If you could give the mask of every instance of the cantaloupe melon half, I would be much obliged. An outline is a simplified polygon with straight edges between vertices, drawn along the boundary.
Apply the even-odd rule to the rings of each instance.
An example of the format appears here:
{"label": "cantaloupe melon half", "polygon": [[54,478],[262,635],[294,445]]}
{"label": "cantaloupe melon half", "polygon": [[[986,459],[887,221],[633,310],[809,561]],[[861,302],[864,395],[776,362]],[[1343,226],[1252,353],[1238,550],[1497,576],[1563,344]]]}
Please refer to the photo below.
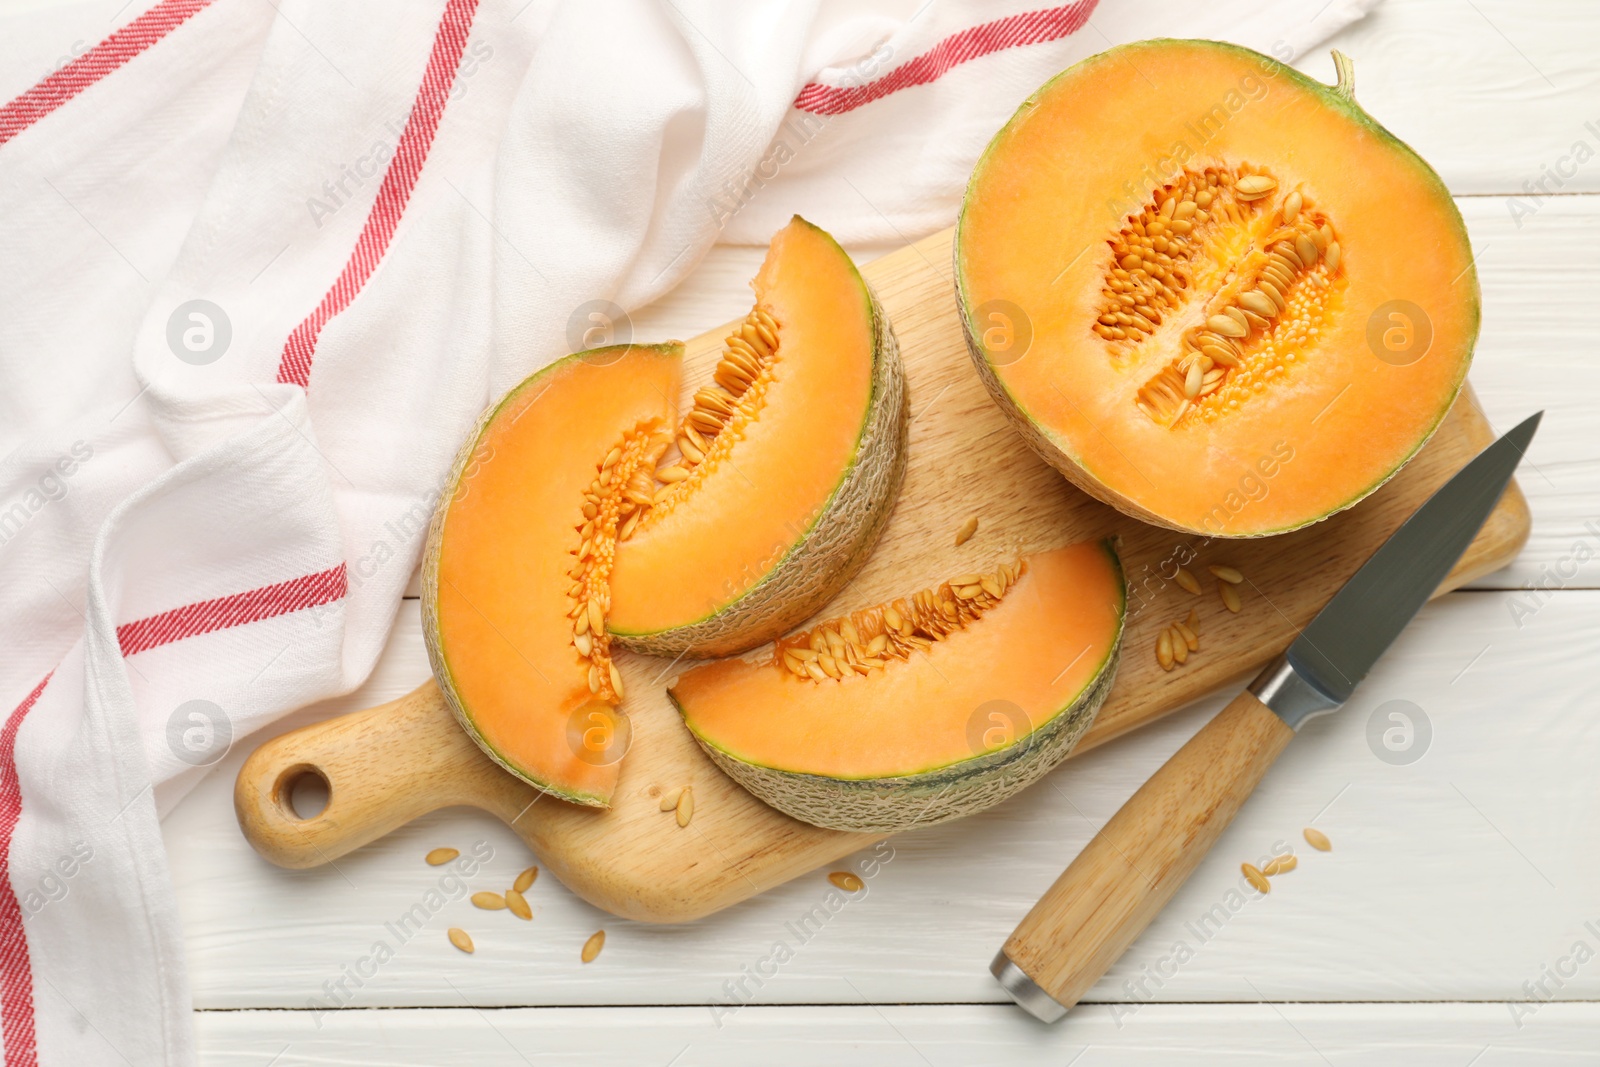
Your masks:
{"label": "cantaloupe melon half", "polygon": [[619,644],[644,653],[706,657],[739,652],[770,640],[819,610],[860,566],[884,525],[903,477],[907,423],[902,367],[889,321],[847,254],[827,233],[797,217],[775,237],[754,283],[756,309],[729,340],[713,382],[700,390],[676,437],[679,456],[656,474],[667,482],[617,552],[607,624]]}
{"label": "cantaloupe melon half", "polygon": [[1109,692],[1117,664],[1126,606],[1124,579],[1115,552],[1105,543],[1083,543],[1041,553],[977,574],[960,575],[930,590],[824,623],[778,642],[769,656],[724,660],[685,672],[668,690],[689,729],[719,766],[766,803],[800,820],[832,829],[885,832],[946,821],[987,808],[1036,780],[1068,755]]}
{"label": "cantaloupe melon half", "polygon": [[525,380],[485,413],[462,451],[434,518],[423,566],[424,635],[435,677],[460,723],[498,763],[521,778],[568,801],[595,806],[608,805],[626,742],[626,720],[615,711],[622,698],[620,678],[613,673],[603,622],[605,580],[628,486],[646,478],[670,438],[683,350],[675,344],[600,349],[566,357]]}
{"label": "cantaloupe melon half", "polygon": [[1258,536],[1302,527],[1358,502],[1394,474],[1439,426],[1464,381],[1480,323],[1478,286],[1465,227],[1448,191],[1433,169],[1355,104],[1349,61],[1338,55],[1339,85],[1323,85],[1257,52],[1218,42],[1159,40],[1113,48],[1060,74],[1027,101],[990,144],[974,171],[960,214],[955,257],[960,308],[979,375],[1037,450],[1082,489],[1142,520],[1216,537]]}

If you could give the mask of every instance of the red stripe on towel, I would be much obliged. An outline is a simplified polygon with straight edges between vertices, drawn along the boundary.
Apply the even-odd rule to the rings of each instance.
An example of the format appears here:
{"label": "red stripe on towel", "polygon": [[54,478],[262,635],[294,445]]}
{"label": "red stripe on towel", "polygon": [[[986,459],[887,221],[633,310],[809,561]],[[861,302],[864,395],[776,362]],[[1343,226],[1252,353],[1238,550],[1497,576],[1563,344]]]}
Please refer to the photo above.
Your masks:
{"label": "red stripe on towel", "polygon": [[196,13],[210,4],[213,0],[163,0],[0,108],[0,145],[4,144],[161,40]]}
{"label": "red stripe on towel", "polygon": [[1056,40],[1070,35],[1082,27],[1096,8],[1098,0],[1079,0],[1067,5],[1015,15],[970,28],[947,37],[929,50],[873,81],[854,86],[832,86],[814,82],[804,86],[792,104],[795,108],[819,115],[840,115],[905,88],[931,83],[959,65],[997,51]]}
{"label": "red stripe on towel", "polygon": [[0,1033],[4,1042],[5,1061],[8,1067],[37,1067],[37,1043],[33,1002],[33,984],[29,952],[20,905],[11,882],[9,861],[12,836],[21,814],[22,800],[14,756],[17,731],[50,680],[53,673],[43,679],[15,710],[0,729],[0,870],[6,877],[0,877]]}
{"label": "red stripe on towel", "polygon": [[[15,757],[17,731],[54,674],[45,677],[0,727],[0,1001],[0,1027],[6,1067],[37,1067],[37,1043],[31,962],[21,909],[11,880],[10,857],[11,842],[23,808]],[[118,626],[117,637],[124,657],[190,637],[243,625],[338,600],[346,596],[348,585],[344,563],[324,571],[242,593],[199,602]]]}
{"label": "red stripe on towel", "polygon": [[386,251],[413,192],[453,86],[477,6],[477,0],[449,0],[437,30],[432,51],[406,125],[351,257],[319,305],[290,333],[281,355],[277,381],[307,387],[318,336],[328,321],[348,307],[375,270]]}
{"label": "red stripe on towel", "polygon": [[347,594],[347,578],[345,564],[327,570],[247,592],[203,601],[121,625],[116,630],[122,655],[129,656],[185,638],[249,623],[339,600]]}

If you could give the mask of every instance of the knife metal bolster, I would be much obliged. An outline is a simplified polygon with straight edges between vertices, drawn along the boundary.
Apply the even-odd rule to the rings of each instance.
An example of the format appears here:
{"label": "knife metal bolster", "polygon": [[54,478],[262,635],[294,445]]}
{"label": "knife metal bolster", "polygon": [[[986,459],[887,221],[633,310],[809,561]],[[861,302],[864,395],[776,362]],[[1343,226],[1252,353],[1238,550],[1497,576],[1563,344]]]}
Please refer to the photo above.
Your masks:
{"label": "knife metal bolster", "polygon": [[1325,693],[1297,671],[1286,652],[1270,663],[1249,686],[1249,692],[1280,717],[1287,726],[1297,731],[1303,723],[1312,718],[1336,710],[1341,703]]}

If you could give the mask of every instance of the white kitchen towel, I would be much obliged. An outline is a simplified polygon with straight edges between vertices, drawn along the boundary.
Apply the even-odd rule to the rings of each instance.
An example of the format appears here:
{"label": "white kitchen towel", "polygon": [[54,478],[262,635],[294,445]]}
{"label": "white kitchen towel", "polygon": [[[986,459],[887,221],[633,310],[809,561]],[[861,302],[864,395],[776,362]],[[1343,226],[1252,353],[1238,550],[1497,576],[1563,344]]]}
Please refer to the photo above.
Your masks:
{"label": "white kitchen towel", "polygon": [[1032,88],[1080,57],[1152,33],[1230,38],[1288,59],[1360,16],[1375,0],[1157,2],[598,0],[280,0],[95,0],[42,4],[0,18],[0,354],[0,710],[0,1038],[6,1064],[188,1063],[194,1058],[182,944],[158,818],[232,743],[293,708],[350,690],[366,676],[387,636],[448,463],[479,409],[529,372],[676,284],[716,239],[761,242],[796,210],[847,242],[908,240],[950,223],[965,176],[984,143]]}

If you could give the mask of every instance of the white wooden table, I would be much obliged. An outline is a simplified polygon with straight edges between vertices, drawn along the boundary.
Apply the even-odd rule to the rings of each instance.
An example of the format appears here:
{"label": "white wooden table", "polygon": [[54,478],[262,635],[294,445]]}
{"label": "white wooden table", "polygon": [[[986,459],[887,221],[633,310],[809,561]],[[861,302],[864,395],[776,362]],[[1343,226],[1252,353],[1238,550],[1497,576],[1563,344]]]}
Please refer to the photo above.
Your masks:
{"label": "white wooden table", "polygon": [[[1562,162],[1579,141],[1600,152],[1600,5],[1569,0],[1392,0],[1334,43],[1356,58],[1363,105],[1440,169],[1469,223],[1484,292],[1485,323],[1471,380],[1499,428],[1542,406],[1549,412],[1520,478],[1534,511],[1534,536],[1518,563],[1428,607],[1342,715],[1310,725],[1169,909],[1065,1022],[1047,1029],[1009,1005],[986,965],[1015,922],[1122,801],[1223,702],[1221,696],[1075,761],[1012,802],[965,822],[899,837],[870,887],[802,943],[790,926],[829,890],[820,872],[687,928],[654,928],[605,917],[545,876],[533,887],[531,925],[454,900],[383,964],[371,961],[375,941],[439,880],[421,858],[434,845],[494,850],[473,887],[503,888],[531,859],[503,825],[472,811],[441,812],[327,868],[295,873],[268,866],[242,840],[231,812],[230,785],[249,744],[234,753],[164,821],[183,918],[203,1061],[222,1064],[912,1064],[1293,1063],[1507,1064],[1600,1062],[1600,674],[1592,657],[1600,639],[1600,159]],[[675,294],[635,318],[638,336],[686,336],[743,312],[759,249],[719,248]],[[292,724],[393,698],[427,676],[415,601],[406,602],[378,671],[357,694],[297,715]],[[1284,840],[1300,845],[1301,867],[1201,938],[1193,927],[1238,878],[1238,863]],[[1371,713],[1392,699],[1420,706],[1433,728],[1425,756],[1404,766],[1378,760],[1365,738]],[[1298,833],[1314,820],[1335,842],[1332,854],[1310,853]],[[469,958],[445,942],[446,926],[469,927],[479,949]],[[582,966],[578,947],[598,927],[609,931],[603,956]],[[1559,164],[1562,184],[1536,202],[1523,188]],[[775,972],[768,962],[780,940],[794,952]],[[1306,60],[1306,70],[1331,79],[1326,54]]]}

